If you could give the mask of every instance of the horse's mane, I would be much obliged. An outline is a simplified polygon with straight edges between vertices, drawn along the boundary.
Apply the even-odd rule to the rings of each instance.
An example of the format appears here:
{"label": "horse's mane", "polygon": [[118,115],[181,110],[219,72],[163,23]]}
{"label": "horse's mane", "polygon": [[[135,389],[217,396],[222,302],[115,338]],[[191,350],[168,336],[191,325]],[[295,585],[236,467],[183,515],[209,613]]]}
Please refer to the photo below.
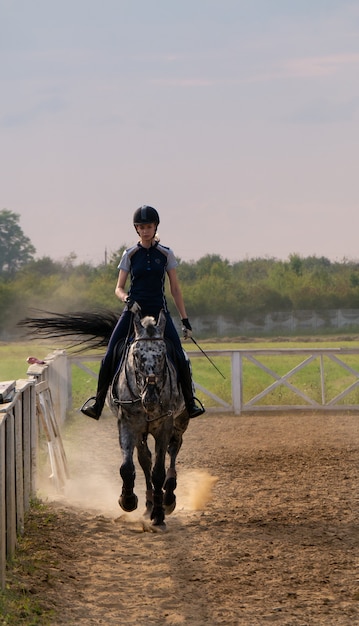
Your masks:
{"label": "horse's mane", "polygon": [[145,316],[141,321],[141,326],[146,330],[146,334],[150,337],[154,336],[154,335],[156,331],[156,321],[154,317],[150,316]]}
{"label": "horse's mane", "polygon": [[143,327],[147,328],[151,326],[155,326],[156,325],[156,321],[154,317],[152,316],[146,316],[140,320]]}
{"label": "horse's mane", "polygon": [[110,337],[120,315],[106,309],[64,313],[58,313],[37,309],[32,309],[34,316],[24,318],[18,322],[18,326],[24,328],[27,335],[33,338],[38,337],[43,339],[64,338],[70,338],[74,341],[69,347],[76,347],[79,351],[91,348],[98,348],[107,346]]}

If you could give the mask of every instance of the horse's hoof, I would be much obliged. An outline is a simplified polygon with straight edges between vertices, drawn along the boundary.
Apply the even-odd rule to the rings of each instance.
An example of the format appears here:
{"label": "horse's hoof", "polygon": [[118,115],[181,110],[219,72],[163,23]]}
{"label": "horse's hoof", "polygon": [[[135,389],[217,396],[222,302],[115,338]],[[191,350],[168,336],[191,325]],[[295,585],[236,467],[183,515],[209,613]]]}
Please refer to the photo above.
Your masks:
{"label": "horse's hoof", "polygon": [[177,484],[176,479],[176,475],[168,477],[165,482],[164,487],[165,491],[163,500],[163,504],[166,514],[168,515],[172,513],[176,507],[176,495],[173,493],[176,488]]}
{"label": "horse's hoof", "polygon": [[159,527],[163,525],[165,525],[165,514],[164,509],[156,509],[158,510],[153,509],[151,515],[151,523],[153,527]]}
{"label": "horse's hoof", "polygon": [[164,507],[166,515],[170,515],[175,510],[176,506],[176,496],[174,496],[173,501],[168,503],[164,499]]}
{"label": "horse's hoof", "polygon": [[151,531],[154,532],[164,532],[167,530],[166,523],[163,521],[161,522],[153,520],[151,526]]}
{"label": "horse's hoof", "polygon": [[137,509],[138,503],[138,498],[135,493],[130,496],[124,496],[122,494],[119,498],[118,502],[120,506],[123,510],[127,512],[131,512]]}

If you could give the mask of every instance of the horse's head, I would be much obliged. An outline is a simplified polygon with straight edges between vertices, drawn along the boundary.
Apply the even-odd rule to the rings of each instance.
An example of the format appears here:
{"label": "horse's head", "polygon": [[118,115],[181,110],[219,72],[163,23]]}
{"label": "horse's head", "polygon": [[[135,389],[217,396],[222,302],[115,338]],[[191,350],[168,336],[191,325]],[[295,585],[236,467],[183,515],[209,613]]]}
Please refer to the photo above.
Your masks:
{"label": "horse's head", "polygon": [[135,341],[143,339],[147,340],[154,339],[164,339],[164,331],[166,323],[166,317],[162,309],[158,318],[157,324],[155,318],[151,316],[147,316],[141,319],[138,313],[135,314],[134,319]]}
{"label": "horse's head", "polygon": [[163,413],[161,398],[166,378],[167,362],[166,358],[167,352],[166,345],[164,339],[164,330],[166,322],[165,314],[161,311],[157,324],[153,317],[146,317],[141,320],[137,314],[134,319],[135,336],[130,351],[133,363],[133,367],[137,390],[144,409],[152,418],[159,416]]}

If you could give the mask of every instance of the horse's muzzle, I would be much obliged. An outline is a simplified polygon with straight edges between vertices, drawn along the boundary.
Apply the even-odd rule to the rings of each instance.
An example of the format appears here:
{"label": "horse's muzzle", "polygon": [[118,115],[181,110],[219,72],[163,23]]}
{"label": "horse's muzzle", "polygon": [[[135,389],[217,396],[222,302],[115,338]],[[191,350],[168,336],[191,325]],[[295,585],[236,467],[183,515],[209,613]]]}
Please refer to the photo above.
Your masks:
{"label": "horse's muzzle", "polygon": [[146,377],[146,385],[144,391],[142,395],[142,404],[145,411],[150,414],[154,414],[156,411],[161,411],[159,391],[157,385],[157,377],[153,374]]}

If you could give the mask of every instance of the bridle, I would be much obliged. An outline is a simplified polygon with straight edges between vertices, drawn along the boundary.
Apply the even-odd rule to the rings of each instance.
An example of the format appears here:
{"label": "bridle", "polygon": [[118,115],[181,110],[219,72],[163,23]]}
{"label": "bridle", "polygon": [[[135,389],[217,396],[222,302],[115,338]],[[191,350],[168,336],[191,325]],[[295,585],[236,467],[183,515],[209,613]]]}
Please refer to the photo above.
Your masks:
{"label": "bridle", "polygon": [[[127,387],[132,397],[131,400],[123,401],[116,398],[113,399],[115,404],[123,407],[132,406],[138,403],[142,402],[142,397],[150,386],[157,386],[158,378],[155,374],[149,374],[145,379],[145,384],[141,392],[141,397],[135,394],[132,388],[129,379],[128,358],[124,364]],[[163,337],[138,337],[131,342],[131,347],[136,343],[147,341],[164,341]],[[170,410],[165,413],[151,419],[147,413],[146,416],[146,421],[149,423],[163,418],[172,416],[174,412]],[[164,359],[163,380],[165,379],[165,373],[169,368],[167,358]]]}

